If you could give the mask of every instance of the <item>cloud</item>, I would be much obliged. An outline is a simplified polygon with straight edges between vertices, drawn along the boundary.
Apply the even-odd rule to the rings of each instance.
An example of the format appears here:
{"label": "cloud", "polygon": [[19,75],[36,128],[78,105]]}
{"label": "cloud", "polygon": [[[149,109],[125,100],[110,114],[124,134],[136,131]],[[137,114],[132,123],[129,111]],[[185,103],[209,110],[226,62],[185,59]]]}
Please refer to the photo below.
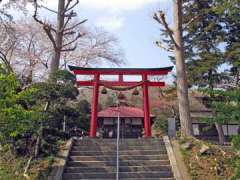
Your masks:
{"label": "cloud", "polygon": [[79,7],[88,10],[98,10],[102,12],[100,17],[96,19],[95,24],[104,28],[107,30],[112,31],[116,31],[120,29],[124,26],[125,18],[124,12],[127,11],[134,11],[139,10],[143,8],[148,5],[156,3],[165,2],[169,1],[167,0],[83,0],[79,1]]}
{"label": "cloud", "polygon": [[[90,9],[106,10],[114,12],[119,11],[126,11],[137,10],[142,8],[145,6],[155,3],[166,3],[169,1],[167,0],[80,0],[79,3],[80,8],[84,8],[87,9],[92,8]],[[53,8],[57,8],[58,2],[58,0],[43,0],[43,4],[48,6],[49,7]]]}
{"label": "cloud", "polygon": [[57,9],[58,5],[58,0],[43,0],[42,3],[44,5],[50,8],[52,8]]}
{"label": "cloud", "polygon": [[[94,21],[95,21],[95,25],[100,26],[110,31],[116,31],[120,29],[124,26],[125,18],[124,12],[127,11],[134,11],[139,10],[149,5],[156,3],[166,3],[169,1],[167,0],[80,0],[79,3],[78,8],[90,11],[93,10],[94,11],[99,10],[101,15],[97,17]],[[58,1],[59,0],[43,0],[43,2],[42,3],[52,9],[57,9]]]}
{"label": "cloud", "polygon": [[90,8],[102,10],[102,9],[114,12],[119,11],[126,11],[137,10],[142,8],[147,5],[154,3],[161,2],[167,2],[167,0],[81,0],[79,3],[81,7],[86,8]]}
{"label": "cloud", "polygon": [[124,26],[124,19],[123,17],[111,16],[105,16],[101,17],[97,19],[95,24],[98,26],[105,28],[107,30],[112,31],[116,31],[120,29]]}

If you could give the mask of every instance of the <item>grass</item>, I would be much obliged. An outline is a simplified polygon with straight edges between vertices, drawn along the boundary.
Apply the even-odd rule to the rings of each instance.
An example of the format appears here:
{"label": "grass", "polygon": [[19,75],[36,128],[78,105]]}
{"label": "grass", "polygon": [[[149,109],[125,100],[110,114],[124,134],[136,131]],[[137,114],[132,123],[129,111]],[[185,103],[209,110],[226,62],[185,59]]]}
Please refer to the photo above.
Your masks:
{"label": "grass", "polygon": [[[24,171],[30,157],[26,157],[19,156],[17,157],[12,155],[9,149],[10,148],[6,146],[1,152],[0,150],[0,180],[26,180],[26,177],[23,176]],[[50,175],[52,168],[51,170],[52,165],[54,162],[54,155],[49,155],[47,156],[41,157],[41,156],[37,159],[33,159],[28,170],[27,175],[28,175],[30,180],[47,180],[49,175]],[[60,140],[56,142],[56,146],[60,149],[65,147],[66,141]]]}
{"label": "grass", "polygon": [[[0,180],[23,180],[27,179],[23,176],[23,173],[29,157],[13,157],[9,151],[6,152],[0,152]],[[53,156],[49,156],[49,157],[40,158],[32,161],[28,172],[29,178],[32,180],[42,180],[47,179],[48,176],[51,170],[51,165],[53,162]]]}
{"label": "grass", "polygon": [[[26,180],[26,177],[23,176],[25,168],[27,164],[30,157],[26,156],[17,156],[17,157],[11,154],[10,147],[6,146],[0,150],[0,180]],[[32,160],[29,168],[27,174],[28,175],[30,180],[43,180],[47,179],[51,172],[51,168],[54,161],[54,155],[43,156],[43,154],[42,153],[38,159],[34,159]],[[67,141],[61,140],[57,140],[55,144],[51,144],[56,146],[58,151],[59,149],[65,148],[66,142]],[[48,154],[52,154],[55,152],[50,152],[50,150]]]}
{"label": "grass", "polygon": [[[235,169],[237,164],[236,163],[236,159],[239,157],[234,153],[235,152],[230,150],[228,151],[223,151],[222,149],[215,145],[211,145],[211,144],[205,142],[192,139],[183,139],[178,141],[180,144],[184,144],[186,142],[191,141],[193,145],[193,146],[190,150],[181,149],[181,153],[183,154],[184,161],[186,165],[193,180],[203,180],[207,179],[220,180],[236,180],[239,178],[235,178],[236,173]],[[204,144],[208,145],[211,149],[212,153],[208,155],[201,155],[199,152],[200,149],[203,143]]]}

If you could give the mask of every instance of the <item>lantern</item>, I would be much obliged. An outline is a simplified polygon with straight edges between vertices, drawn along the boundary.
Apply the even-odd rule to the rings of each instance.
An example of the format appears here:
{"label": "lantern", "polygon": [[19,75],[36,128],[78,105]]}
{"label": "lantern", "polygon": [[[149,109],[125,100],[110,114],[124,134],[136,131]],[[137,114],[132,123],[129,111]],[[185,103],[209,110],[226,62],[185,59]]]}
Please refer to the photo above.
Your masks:
{"label": "lantern", "polygon": [[107,90],[104,86],[101,92],[101,94],[107,94]]}
{"label": "lantern", "polygon": [[136,96],[139,95],[139,92],[137,88],[135,88],[132,94],[132,95]]}
{"label": "lantern", "polygon": [[118,94],[118,99],[120,100],[124,100],[126,98],[124,94],[121,92]]}

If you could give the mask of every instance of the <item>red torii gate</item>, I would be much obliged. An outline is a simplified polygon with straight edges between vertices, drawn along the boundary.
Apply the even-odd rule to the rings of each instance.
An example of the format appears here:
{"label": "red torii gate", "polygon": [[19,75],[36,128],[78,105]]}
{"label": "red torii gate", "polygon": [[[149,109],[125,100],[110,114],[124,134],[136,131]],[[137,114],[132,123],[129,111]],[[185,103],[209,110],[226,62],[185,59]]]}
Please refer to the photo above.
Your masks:
{"label": "red torii gate", "polygon": [[[145,137],[151,137],[151,130],[150,117],[149,102],[148,87],[150,86],[161,87],[165,87],[165,82],[152,82],[148,80],[148,75],[166,75],[172,71],[173,67],[155,68],[98,68],[86,68],[73,66],[69,66],[69,69],[76,75],[93,75],[95,79],[88,81],[78,81],[75,83],[79,86],[93,86],[93,96],[91,110],[90,133],[90,137],[96,137],[98,105],[99,89],[100,86],[107,86],[105,87],[116,86],[126,87],[135,86],[142,86],[143,90],[143,101],[144,107],[143,105],[144,115],[144,129]],[[123,80],[123,75],[142,75],[142,81],[129,82]],[[100,80],[100,75],[118,75],[118,81],[106,81]]]}

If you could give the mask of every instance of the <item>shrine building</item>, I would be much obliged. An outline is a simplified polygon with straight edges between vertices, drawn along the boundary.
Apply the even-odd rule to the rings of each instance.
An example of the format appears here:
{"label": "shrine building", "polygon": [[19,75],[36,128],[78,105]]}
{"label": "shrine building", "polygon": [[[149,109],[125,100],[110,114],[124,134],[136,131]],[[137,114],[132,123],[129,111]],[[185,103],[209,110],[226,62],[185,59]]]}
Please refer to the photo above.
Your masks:
{"label": "shrine building", "polygon": [[[120,138],[139,138],[143,136],[144,134],[144,111],[140,108],[123,105],[119,106],[121,107],[109,107],[99,112],[98,111],[98,115],[97,132],[104,138],[116,138],[117,134],[117,126],[118,116],[119,114],[120,122]],[[155,116],[151,114],[150,114],[150,118],[151,124],[152,126]]]}

